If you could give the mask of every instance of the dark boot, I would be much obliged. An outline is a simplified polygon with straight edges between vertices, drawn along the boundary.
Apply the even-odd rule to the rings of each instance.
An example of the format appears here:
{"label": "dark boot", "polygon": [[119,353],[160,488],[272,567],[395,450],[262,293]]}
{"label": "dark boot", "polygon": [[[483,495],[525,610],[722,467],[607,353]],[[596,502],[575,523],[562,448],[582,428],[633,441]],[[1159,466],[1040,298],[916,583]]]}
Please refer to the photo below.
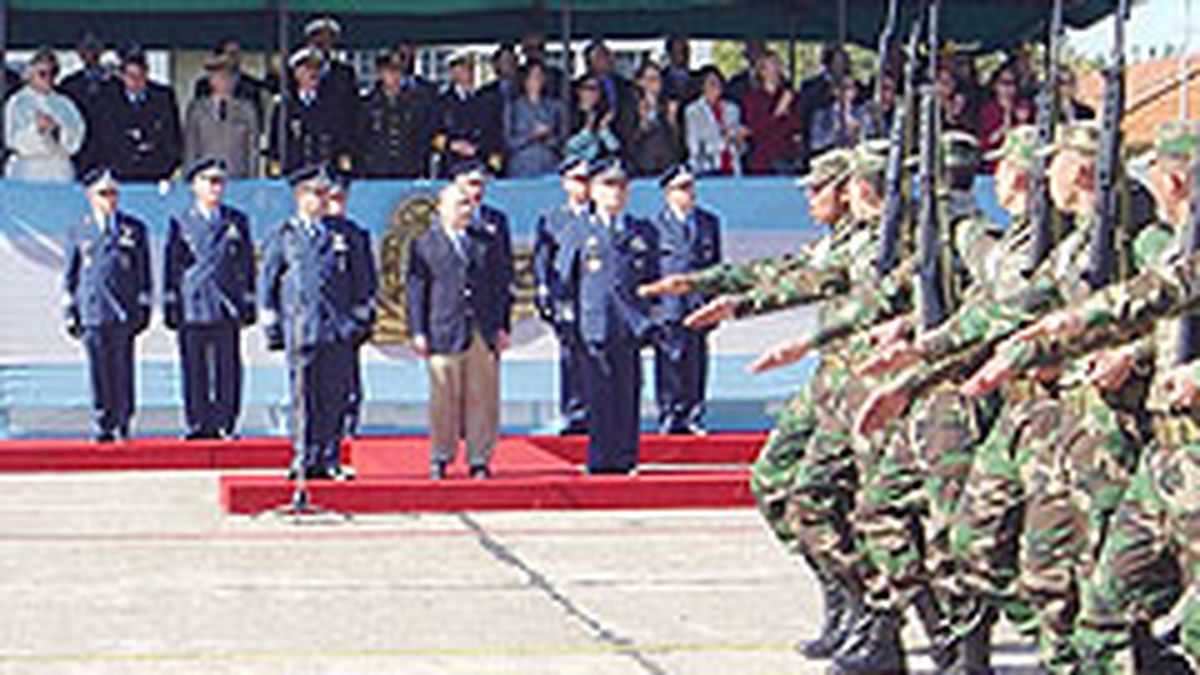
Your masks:
{"label": "dark boot", "polygon": [[1154,636],[1149,622],[1137,622],[1131,627],[1130,634],[1135,670],[1140,675],[1181,675],[1194,673],[1192,669],[1181,655],[1170,650],[1169,645]]}
{"label": "dark boot", "polygon": [[821,634],[815,639],[801,643],[798,648],[803,655],[811,659],[828,659],[844,644],[854,625],[862,614],[863,610],[861,589],[856,581],[849,581],[832,574],[821,581],[824,593],[825,613]]}
{"label": "dark boot", "polygon": [[949,622],[930,587],[926,585],[919,590],[914,598],[914,605],[930,644],[930,655],[940,671],[949,667],[954,661],[954,647]]}
{"label": "dark boot", "polygon": [[992,629],[997,619],[997,611],[988,603],[979,600],[977,606],[965,616],[964,625],[968,631],[953,641],[952,660],[944,669],[945,675],[991,675],[993,671],[990,665],[991,639]]}
{"label": "dark boot", "polygon": [[835,656],[830,672],[836,675],[870,674],[875,675],[902,675],[907,672],[900,634],[902,623],[899,613],[894,610],[868,610],[860,621],[856,623],[845,643]]}

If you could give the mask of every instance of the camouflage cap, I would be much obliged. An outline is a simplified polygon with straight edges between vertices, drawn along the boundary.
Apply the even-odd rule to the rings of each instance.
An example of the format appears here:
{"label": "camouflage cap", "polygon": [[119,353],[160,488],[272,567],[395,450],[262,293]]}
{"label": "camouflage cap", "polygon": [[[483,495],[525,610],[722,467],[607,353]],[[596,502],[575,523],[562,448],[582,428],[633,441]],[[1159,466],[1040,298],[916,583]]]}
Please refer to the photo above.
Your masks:
{"label": "camouflage cap", "polygon": [[843,180],[851,174],[855,159],[855,153],[851,149],[838,148],[826,152],[820,155],[813,160],[808,174],[799,179],[798,184],[805,188],[815,188],[823,186],[831,182]]}
{"label": "camouflage cap", "polygon": [[891,144],[887,139],[872,139],[860,142],[854,149],[854,157],[851,169],[852,173],[858,177],[867,178],[885,173]]}
{"label": "camouflage cap", "polygon": [[1189,120],[1172,120],[1161,123],[1156,132],[1154,143],[1155,156],[1165,156],[1190,159],[1200,144],[1200,123]]}
{"label": "camouflage cap", "polygon": [[1089,120],[1064,124],[1058,127],[1054,143],[1042,148],[1039,154],[1043,156],[1048,156],[1062,150],[1073,150],[1089,157],[1094,158],[1098,156],[1101,143],[1102,129],[1100,123],[1094,120]]}
{"label": "camouflage cap", "polygon": [[1002,145],[985,156],[988,161],[996,161],[1003,160],[1027,169],[1032,168],[1036,162],[1038,155],[1039,134],[1036,125],[1018,125],[1009,130]]}

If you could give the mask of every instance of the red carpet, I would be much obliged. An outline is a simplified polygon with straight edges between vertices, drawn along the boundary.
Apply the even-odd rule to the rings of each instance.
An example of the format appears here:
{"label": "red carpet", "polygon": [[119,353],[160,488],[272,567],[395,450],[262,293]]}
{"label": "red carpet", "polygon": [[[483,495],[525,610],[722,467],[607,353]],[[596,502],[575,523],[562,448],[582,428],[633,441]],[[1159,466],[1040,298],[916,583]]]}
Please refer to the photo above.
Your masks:
{"label": "red carpet", "polygon": [[81,440],[49,439],[0,441],[0,473],[76,471],[186,470],[266,469],[287,466],[293,456],[289,440],[280,438],[249,438],[232,441],[183,441],[177,438],[164,437],[139,439],[121,443],[101,444]]}
{"label": "red carpet", "polygon": [[[359,475],[352,483],[310,483],[312,501],[319,506],[348,513],[448,512],[494,510],[714,508],[751,506],[753,502],[744,465],[751,461],[764,437],[760,433],[700,438],[644,437],[642,463],[675,466],[654,468],[633,476],[588,476],[581,473],[580,464],[586,448],[583,439],[506,437],[501,443],[492,462],[493,478],[481,481],[468,479],[461,458],[444,481],[428,480],[428,444],[423,438],[359,439],[347,448],[347,458]],[[269,476],[222,476],[220,488],[222,507],[231,514],[251,514],[286,503],[293,487],[279,475]],[[697,464],[734,464],[738,467],[704,470]]]}

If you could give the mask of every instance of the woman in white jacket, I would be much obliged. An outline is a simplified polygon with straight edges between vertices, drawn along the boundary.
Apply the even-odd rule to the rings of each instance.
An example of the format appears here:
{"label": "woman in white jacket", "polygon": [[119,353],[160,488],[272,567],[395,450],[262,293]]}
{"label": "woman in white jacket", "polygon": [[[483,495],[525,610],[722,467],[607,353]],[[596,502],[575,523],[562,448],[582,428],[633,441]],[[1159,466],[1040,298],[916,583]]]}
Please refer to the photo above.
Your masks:
{"label": "woman in white jacket", "polygon": [[741,175],[741,155],[744,150],[748,131],[742,123],[739,105],[722,98],[724,81],[720,73],[714,66],[706,66],[700,73],[702,87],[700,96],[685,108],[685,132],[689,165],[697,175]]}
{"label": "woman in white jacket", "polygon": [[50,50],[42,50],[35,55],[27,69],[27,84],[10,98],[5,107],[5,144],[12,153],[6,167],[6,177],[14,179],[45,182],[70,182],[75,178],[71,158],[81,147],[86,131],[85,123],[77,107],[69,98],[54,91],[53,86],[58,69],[57,59]]}

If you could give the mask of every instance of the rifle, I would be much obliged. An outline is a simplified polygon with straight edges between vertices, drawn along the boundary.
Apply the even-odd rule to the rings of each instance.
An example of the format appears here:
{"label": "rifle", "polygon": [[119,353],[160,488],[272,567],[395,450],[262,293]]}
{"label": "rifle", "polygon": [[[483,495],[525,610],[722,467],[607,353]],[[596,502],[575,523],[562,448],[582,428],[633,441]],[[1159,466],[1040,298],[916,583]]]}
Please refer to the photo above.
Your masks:
{"label": "rifle", "polygon": [[1121,141],[1120,124],[1124,105],[1125,23],[1130,13],[1129,0],[1117,0],[1117,8],[1114,17],[1114,35],[1111,60],[1104,73],[1105,92],[1100,153],[1097,163],[1097,185],[1096,222],[1089,253],[1089,263],[1083,279],[1093,291],[1113,282],[1117,270],[1116,231],[1119,224],[1121,201],[1117,184],[1122,182]]}
{"label": "rifle", "polygon": [[[1054,0],[1046,41],[1046,78],[1039,92],[1037,102],[1037,124],[1039,141],[1043,148],[1053,143],[1058,120],[1059,104],[1059,73],[1061,45],[1065,35],[1063,0]],[[1047,158],[1039,157],[1035,161],[1031,177],[1029,215],[1034,232],[1034,240],[1030,259],[1024,271],[1026,276],[1032,274],[1041,264],[1057,242],[1061,229],[1058,215],[1051,207],[1046,174]]]}
{"label": "rifle", "polygon": [[883,81],[888,69],[891,44],[893,39],[898,19],[899,0],[889,0],[888,9],[885,24],[880,35],[878,46],[878,64],[873,95],[874,107],[875,129],[882,136],[885,122],[883,104]]}
{"label": "rifle", "polygon": [[944,264],[944,246],[939,219],[938,193],[940,134],[940,109],[936,86],[938,63],[938,19],[940,0],[931,0],[928,5],[928,27],[927,46],[929,54],[928,79],[922,89],[920,132],[920,166],[919,171],[920,199],[918,216],[919,276],[919,309],[922,327],[926,329],[934,328],[945,320],[949,313]]}
{"label": "rifle", "polygon": [[911,137],[918,61],[918,51],[921,37],[922,13],[918,13],[913,19],[905,52],[905,61],[902,91],[897,100],[889,133],[888,163],[885,175],[885,202],[880,224],[881,231],[880,249],[876,263],[876,274],[879,279],[885,278],[899,263],[902,228],[905,219],[907,174],[905,162]]}
{"label": "rifle", "polygon": [[[1189,222],[1185,240],[1185,250],[1189,257],[1200,251],[1200,146],[1193,149],[1191,165],[1191,186]],[[1191,312],[1182,319],[1179,338],[1178,359],[1181,364],[1195,359],[1200,353],[1200,312]]]}

